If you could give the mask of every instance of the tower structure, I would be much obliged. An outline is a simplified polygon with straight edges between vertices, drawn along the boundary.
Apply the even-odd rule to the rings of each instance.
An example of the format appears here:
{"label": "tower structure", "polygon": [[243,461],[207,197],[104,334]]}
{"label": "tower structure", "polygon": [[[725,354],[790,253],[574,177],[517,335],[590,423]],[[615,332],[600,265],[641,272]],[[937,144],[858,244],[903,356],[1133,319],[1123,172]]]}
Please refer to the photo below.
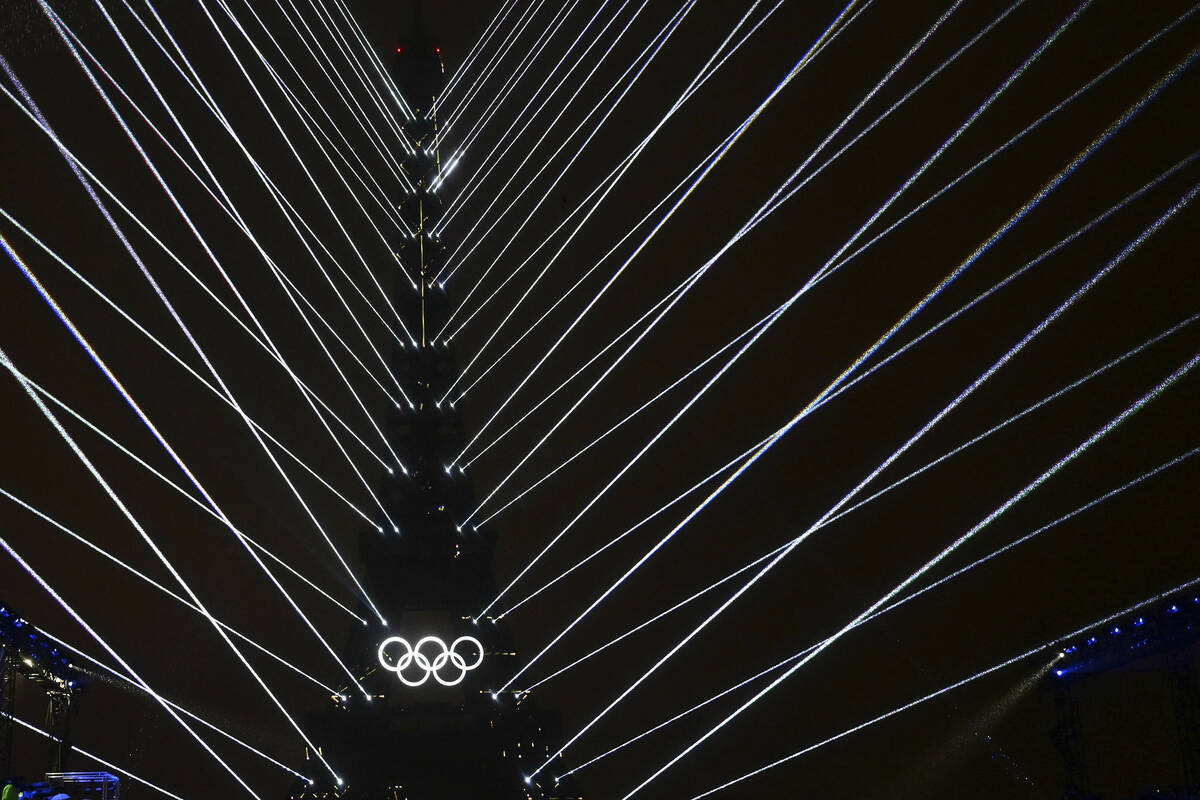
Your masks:
{"label": "tower structure", "polygon": [[536,709],[527,694],[494,692],[514,670],[515,650],[505,625],[487,618],[472,619],[496,593],[490,566],[497,536],[485,527],[459,525],[473,507],[474,494],[466,474],[448,466],[464,445],[462,426],[455,408],[437,401],[459,372],[452,348],[431,338],[447,320],[452,302],[434,282],[444,247],[433,231],[443,207],[437,190],[444,166],[439,151],[436,100],[445,80],[440,47],[423,29],[418,3],[411,34],[397,42],[392,76],[416,115],[406,128],[415,150],[400,159],[415,189],[397,204],[413,235],[397,255],[418,285],[398,272],[395,304],[416,341],[394,351],[393,368],[411,403],[390,411],[386,432],[405,469],[383,475],[380,496],[398,531],[366,529],[359,535],[365,586],[387,623],[375,621],[352,634],[346,655],[371,700],[355,687],[346,687],[308,722],[327,759],[340,772],[341,785],[328,778],[294,788],[293,799],[343,797],[349,800],[525,800],[529,798],[579,798],[579,792],[569,780],[557,785],[551,776],[526,779],[561,740],[555,718]]}

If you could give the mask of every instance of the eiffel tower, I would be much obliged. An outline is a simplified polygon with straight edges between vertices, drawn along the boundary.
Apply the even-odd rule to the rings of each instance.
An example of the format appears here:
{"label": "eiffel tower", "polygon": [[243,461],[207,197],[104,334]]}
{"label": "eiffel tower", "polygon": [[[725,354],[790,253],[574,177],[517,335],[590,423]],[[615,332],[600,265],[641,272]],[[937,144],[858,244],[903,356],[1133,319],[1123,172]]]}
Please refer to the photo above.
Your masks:
{"label": "eiffel tower", "polygon": [[[412,404],[390,411],[386,432],[407,471],[382,476],[380,497],[400,531],[367,529],[359,535],[366,587],[385,620],[354,631],[345,654],[372,700],[349,686],[331,700],[331,706],[309,716],[308,725],[330,763],[340,772],[341,784],[328,779],[293,789],[292,800],[338,797],[357,800],[518,800],[581,797],[570,778],[557,785],[550,769],[533,781],[525,779],[562,740],[555,716],[539,711],[526,693],[493,694],[514,669],[515,649],[504,623],[473,618],[497,593],[491,566],[497,535],[485,527],[462,528],[457,524],[474,506],[474,493],[466,474],[447,467],[466,441],[456,409],[438,400],[459,372],[452,347],[430,340],[450,316],[451,298],[433,282],[445,247],[433,231],[443,207],[435,186],[445,164],[439,160],[436,99],[445,81],[440,48],[424,30],[418,1],[410,35],[397,41],[392,77],[416,115],[406,129],[416,151],[400,160],[417,189],[398,203],[401,215],[415,234],[396,255],[416,276],[416,288],[398,271],[396,305],[417,342],[394,351],[392,365]],[[452,657],[443,646],[455,645]]]}

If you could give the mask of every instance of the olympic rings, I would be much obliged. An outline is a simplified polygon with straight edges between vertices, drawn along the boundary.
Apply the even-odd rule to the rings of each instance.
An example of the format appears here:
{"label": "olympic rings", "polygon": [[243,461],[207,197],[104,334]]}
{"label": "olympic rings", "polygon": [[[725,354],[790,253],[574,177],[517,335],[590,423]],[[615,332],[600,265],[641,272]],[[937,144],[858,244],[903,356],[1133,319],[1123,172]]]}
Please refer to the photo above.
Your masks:
{"label": "olympic rings", "polygon": [[[404,637],[392,636],[380,643],[377,653],[379,662],[383,669],[394,672],[407,687],[418,687],[427,682],[431,675],[440,684],[448,687],[460,684],[467,673],[480,665],[485,654],[481,642],[470,636],[461,636],[448,647],[439,636],[427,636],[421,639],[413,647]],[[456,650],[461,643],[472,645],[478,652],[477,658],[470,665]],[[385,656],[385,651],[391,644],[399,644],[405,652],[393,663],[389,663]],[[448,682],[439,673],[448,663],[461,673],[456,678]],[[411,680],[403,673],[413,666],[425,672],[419,680]],[[429,644],[435,645],[440,651],[430,660],[422,651]]]}

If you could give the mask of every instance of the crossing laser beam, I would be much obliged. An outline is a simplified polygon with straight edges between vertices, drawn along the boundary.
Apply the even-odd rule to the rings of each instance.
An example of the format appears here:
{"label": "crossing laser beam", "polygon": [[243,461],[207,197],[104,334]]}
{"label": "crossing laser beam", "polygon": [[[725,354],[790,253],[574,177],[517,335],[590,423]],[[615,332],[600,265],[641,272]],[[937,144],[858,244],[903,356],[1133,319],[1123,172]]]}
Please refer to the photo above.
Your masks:
{"label": "crossing laser beam", "polygon": [[[253,797],[260,800],[259,796],[229,764],[169,705],[154,692],[149,685],[75,609],[4,539],[0,537],[0,546],[21,568],[109,654],[143,689],[147,691],[172,718],[239,784]],[[45,413],[50,414],[35,393],[22,383],[23,387]],[[7,368],[11,364],[6,353],[0,350],[0,364]],[[65,431],[59,428],[64,435]]]}
{"label": "crossing laser beam", "polygon": [[[554,152],[541,160],[542,164],[519,191],[494,219],[489,216],[495,204],[494,200],[477,216],[476,221],[463,237],[458,249],[452,252],[437,274],[436,279],[447,283],[506,216],[506,212],[518,202],[570,143],[574,137],[604,105],[610,97],[633,72],[632,77],[582,143],[571,156],[549,187],[544,190],[541,197],[463,298],[458,308],[464,307],[479,286],[507,251],[515,239],[541,207],[545,199],[583,152],[662,48],[694,5],[691,0],[685,0],[677,12],[669,18],[646,46],[630,63],[562,142]],[[585,87],[587,82],[599,69],[602,62],[596,65],[568,101],[566,106],[527,153],[522,165],[526,163],[573,101]],[[460,252],[473,233],[484,220],[491,218],[492,223],[460,257]],[[521,170],[511,170],[510,177],[496,194],[503,195]],[[451,313],[437,335],[440,339],[455,318],[456,313]],[[604,56],[610,54],[618,41],[613,41]],[[636,14],[627,21],[625,30],[632,24]]]}
{"label": "crossing laser beam", "polygon": [[[227,528],[231,531],[287,602],[348,675],[352,674],[252,547],[195,476],[100,356],[2,235],[0,235],[0,245],[55,314],[153,436],[176,465],[187,477]],[[59,423],[56,417],[45,405],[24,375],[9,361],[4,364],[32,397],[38,407],[84,463],[151,548],[161,560],[165,559],[150,538],[107,485]],[[213,625],[219,628],[215,620],[206,613]],[[235,650],[248,669],[248,662]],[[233,647],[232,642],[222,633],[222,637]],[[192,591],[183,583],[190,596]],[[266,446],[259,437],[265,451]]]}
{"label": "crossing laser beam", "polygon": [[244,78],[247,84],[272,122],[275,128],[329,214],[335,225],[342,232],[343,237],[354,253],[365,272],[380,293],[385,305],[413,346],[416,346],[416,341],[403,319],[396,310],[388,294],[378,283],[365,257],[355,242],[353,237],[343,224],[338,213],[330,203],[328,198],[307,166],[305,160],[295,148],[278,119],[273,112],[213,16],[204,0],[199,0],[199,5]]}
{"label": "crossing laser beam", "polygon": [[[881,122],[885,118],[910,97],[920,88],[929,82],[934,77],[947,67],[971,46],[995,27],[1006,17],[1026,0],[1017,0],[1004,11],[994,20],[948,58],[945,60],[914,88],[908,92],[881,115],[877,118],[853,139],[846,145],[841,148],[832,156],[821,165],[818,169],[802,182],[789,191],[780,198],[778,195],[782,193],[782,188],[773,199],[773,204],[771,200],[764,206],[760,214],[756,214],[752,219],[752,223],[746,232],[763,220],[777,209],[801,188],[808,183],[809,180],[843,154],[851,146],[862,138],[868,132]],[[509,345],[508,349],[498,358],[479,376],[460,395],[458,399],[462,399],[470,389],[474,387],[484,375],[493,368],[506,356],[515,348],[516,344],[527,336],[532,330],[538,324],[555,308],[582,282],[584,278],[591,274],[602,262],[606,258],[616,249],[616,245],[605,256],[588,270],[582,278],[563,295],[536,321],[515,341]],[[851,111],[839,126],[822,142],[810,157],[806,159],[802,165],[784,185],[784,189],[799,173],[820,151],[841,129],[853,116],[875,93],[895,70],[894,67],[886,77],[861,101],[855,109]],[[1009,146],[1026,133],[1038,124],[1045,119],[1045,115],[1042,119],[1022,132],[993,152],[982,161],[962,175],[955,181],[927,200],[921,205],[900,221],[901,222],[905,221],[911,215],[924,208],[924,206],[933,200],[941,193],[947,191],[953,186],[955,182],[963,180],[974,170],[981,166],[1000,152]],[[667,201],[672,194],[683,186],[697,171],[703,167],[707,160],[713,156],[725,143],[724,141],[716,150],[700,162],[686,178],[670,192],[652,209],[651,214]],[[850,256],[837,263],[835,269],[840,268],[846,262],[855,257],[867,247],[880,239],[896,227],[899,223],[899,221],[877,236],[873,240]],[[673,289],[668,292],[651,311],[655,309],[663,303],[667,302],[675,293],[683,289],[690,281],[696,273],[692,273]],[[503,434],[486,447],[466,464],[468,466],[484,452],[492,446],[516,426],[512,426]],[[650,214],[648,214],[628,232],[618,245],[634,233],[635,230],[647,220]],[[616,344],[617,341],[629,332],[629,328],[617,337],[617,338],[603,349],[607,350],[610,347]],[[534,251],[534,255],[545,244],[549,242],[553,235],[557,233],[557,229]],[[650,312],[647,312],[635,325],[640,323],[644,319],[649,316]],[[452,334],[451,338],[461,331],[461,327]],[[957,6],[956,3],[947,13],[951,13]],[[490,297],[484,301],[484,306],[492,298]],[[741,41],[745,41],[753,31],[753,30]],[[538,403],[534,408],[538,407],[546,401],[544,399],[542,403]],[[1154,37],[1163,35],[1165,29]],[[482,306],[474,311],[472,316],[482,308]],[[1059,106],[1055,111],[1060,110],[1065,104]],[[560,228],[565,225],[567,220],[560,224]],[[765,17],[757,23],[760,24],[767,18]],[[1126,59],[1130,58],[1135,54],[1130,54]],[[582,207],[582,203],[576,210],[577,211]],[[1182,18],[1176,21],[1173,25],[1178,23]],[[589,198],[585,198],[585,202],[591,198],[589,194]],[[592,192],[598,191],[599,187]],[[523,421],[524,417],[517,422]],[[497,293],[494,291],[492,297]],[[728,142],[728,136],[725,141]],[[509,279],[513,276],[510,274]],[[517,267],[518,271],[521,267]],[[771,12],[768,12],[768,17]],[[560,385],[559,389],[563,388]],[[555,392],[559,391],[556,388]],[[524,416],[529,416],[528,413]],[[596,359],[594,355],[593,360]],[[533,254],[530,255],[531,259]]]}
{"label": "crossing laser beam", "polygon": [[[148,283],[207,368],[222,391],[229,399],[262,449],[320,532],[352,578],[368,604],[374,609],[373,603],[337,550],[274,455],[253,427],[214,367],[145,264],[97,194],[91,184],[79,170],[73,160],[66,159],[84,188]],[[4,238],[0,235],[0,242],[6,252],[80,344],[139,418],[147,427],[192,483],[218,512],[218,506],[146,416],[142,410],[107,367],[90,345],[36,278]],[[56,26],[56,30],[78,63],[105,100],[109,110],[113,112],[150,169],[182,215],[187,219],[174,195],[165,184],[134,137],[102,90],[61,28]],[[243,543],[247,551],[268,576],[339,664],[341,660],[298,607],[253,550]],[[0,55],[0,63],[29,106],[29,110],[38,116],[43,129],[49,131],[49,127],[6,61]],[[57,24],[53,14],[45,4],[45,0],[38,0],[51,23]],[[227,523],[231,530],[236,530],[232,523]],[[189,225],[199,237],[188,219]],[[259,331],[265,333],[259,324]],[[325,420],[318,415],[323,424]],[[334,438],[340,448],[340,443]]]}
{"label": "crossing laser beam", "polygon": [[[1059,306],[864,479],[804,533],[800,535],[655,664],[625,690],[538,769],[542,769],[614,707],[801,543],[818,527],[850,501],[861,490],[1000,369],[1122,262],[1187,203],[1198,189],[1194,189],[1148,228]],[[674,533],[698,514],[814,408],[815,404],[834,389],[922,308],[972,261],[971,256],[948,276],[798,414],[769,442],[748,459],[671,532],[650,550],[555,639],[560,638],[592,609],[598,605],[635,570],[673,537]],[[1081,156],[1094,151],[1112,130],[1097,138],[1046,186],[1054,185],[1081,161]],[[1051,36],[1036,53],[1041,51],[1088,5],[1086,1]],[[1195,51],[1169,74],[1177,74],[1180,67],[1194,57]],[[1015,216],[1000,229],[1010,228]],[[523,672],[541,655],[528,662]],[[553,645],[554,641],[542,650],[543,654]]]}
{"label": "crossing laser beam", "polygon": [[158,785],[85,750],[74,744],[65,742],[50,733],[7,712],[0,711],[0,715],[23,728],[39,735],[55,743],[66,746],[69,751],[75,752],[131,780],[174,800],[185,800],[182,797]]}
{"label": "crossing laser beam", "polygon": [[[117,34],[129,55],[154,92],[160,103],[166,111],[213,184],[224,200],[222,205],[262,258],[316,341],[318,345],[342,380],[350,394],[363,412],[368,422],[375,430],[395,461],[399,460],[386,438],[375,423],[374,418],[367,410],[361,398],[305,314],[293,295],[301,297],[308,306],[327,328],[334,332],[335,337],[349,350],[345,343],[325,318],[319,313],[308,299],[284,275],[282,271],[253,234],[230,197],[172,109],[170,104],[162,94],[127,41],[121,33],[110,16],[105,17]],[[397,384],[402,396],[404,395],[402,388]],[[78,44],[78,37],[72,37]],[[282,362],[281,354],[277,359]],[[101,5],[102,11],[107,12]],[[64,30],[70,31],[63,25]]]}
{"label": "crossing laser beam", "polygon": [[[1154,477],[1200,452],[1200,448],[1194,448],[1178,456],[1080,506],[1031,532],[946,576],[887,605],[865,619],[862,624],[872,621],[989,561],[1000,556],[1117,495]],[[681,719],[782,668],[809,653],[818,644],[814,644],[714,694],[661,722],[624,741],[620,744],[562,773],[556,780],[573,774],[633,744]],[[681,603],[650,619],[646,622],[595,650],[592,654],[608,647],[680,607]],[[578,660],[560,670],[556,675],[576,664]],[[543,683],[555,675],[538,682]]]}
{"label": "crossing laser beam", "polygon": [[[609,1],[605,0],[558,63],[538,87],[522,109],[515,115],[511,124],[495,141],[459,194],[447,207],[446,212],[435,226],[439,230],[444,230],[458,210],[469,201],[479,187],[528,129],[591,51],[602,39],[632,0],[625,0],[607,21],[534,111],[529,113],[529,109],[578,43],[590,28]],[[556,122],[552,121],[549,125],[543,126],[543,139]],[[541,139],[527,150],[530,154],[540,144]],[[613,38],[619,41],[628,25]],[[523,121],[521,128],[513,135],[513,129]],[[598,59],[601,63],[605,60],[609,50]],[[508,143],[497,156],[497,152],[507,139]],[[585,83],[590,79],[590,75],[581,83]],[[464,147],[471,147],[469,140]]]}
{"label": "crossing laser beam", "polygon": [[[496,14],[464,58],[464,62],[454,74],[443,90],[439,102],[448,95],[458,84],[495,33],[500,27],[517,4],[516,0],[505,0]],[[430,112],[430,117],[436,110],[436,105]]]}
{"label": "crossing laser beam", "polygon": [[[518,385],[506,398],[492,415],[476,433],[454,460],[456,464],[465,452],[483,433],[516,395],[529,381],[561,343],[570,334],[583,318],[600,299],[651,239],[683,203],[736,142],[740,136],[758,116],[767,105],[774,99],[815,53],[822,43],[829,39],[833,32],[838,29],[839,24],[856,4],[858,0],[852,0],[810,48],[793,69],[776,87],[759,106],[756,110],[738,129],[718,154],[712,159],[708,165],[693,181],[690,187],[675,202],[670,209],[644,239],[638,247],[613,274],[606,283],[551,346],[532,369],[524,376]],[[554,262],[607,196],[617,184],[620,178],[633,164],[634,160],[630,159],[622,170],[614,179],[607,189],[603,192],[589,211],[576,226],[568,238],[550,260],[522,297],[510,310],[504,321],[512,316],[516,309]],[[669,112],[660,120],[639,146],[638,153],[658,133],[681,104],[678,100]],[[682,11],[673,27],[663,38],[650,58],[657,54],[687,14],[694,6],[689,4]],[[706,69],[719,55],[724,46],[733,36],[737,32],[735,28],[692,81],[693,86],[700,78]],[[650,62],[648,58],[633,80],[635,81]],[[500,329],[499,326],[489,339],[489,343]],[[521,466],[528,457],[527,455],[513,471]],[[748,18],[744,16],[739,22],[739,27]],[[484,348],[481,347],[475,358],[482,354]],[[632,80],[625,91],[633,86]],[[466,372],[465,368],[459,378]],[[491,492],[494,496],[496,488]],[[677,302],[678,297],[671,302]]]}
{"label": "crossing laser beam", "polygon": [[[204,616],[199,607],[186,598],[112,554],[15,495],[0,487],[0,495],[32,514],[104,558],[128,572],[198,614]],[[218,624],[229,633],[330,694],[337,693],[333,688],[219,619]]]}
{"label": "crossing laser beam", "polygon": [[[41,395],[149,472],[183,496],[203,511],[221,522],[220,516],[211,508],[156,468],[134,453],[66,403],[25,374],[24,380]],[[364,625],[368,624],[367,620],[356,613],[346,605],[335,598],[269,549],[242,531],[238,533],[248,543],[324,597]]]}
{"label": "crossing laser beam", "polygon": [[[154,699],[167,704],[182,714],[235,743],[286,772],[311,784],[315,781],[295,770],[229,732],[206,720],[167,698],[151,695]],[[44,629],[38,628],[39,633],[117,679],[126,683],[142,693],[150,693],[130,678],[80,649],[70,644]]]}
{"label": "crossing laser beam", "polygon": [[[573,741],[649,676],[811,535],[926,434],[1083,297],[1186,205],[1200,189],[1199,184],[1140,234],[1032,329],[871,472],[809,528],[790,542],[786,547],[645,673],[574,737]],[[1157,394],[1156,390],[1149,393],[1054,466],[1051,470],[994,512],[930,564],[929,569],[961,543],[988,524],[1102,436],[1114,428]],[[814,650],[763,691],[768,691],[842,635],[848,628]],[[688,752],[690,748],[654,774],[652,779]],[[896,596],[890,593],[881,604],[869,608],[870,613]],[[1183,373],[1177,372],[1167,379],[1171,384]],[[912,581],[906,581],[897,588],[902,592]],[[752,458],[742,466],[747,467],[754,462]],[[913,579],[924,573],[924,568]]]}
{"label": "crossing laser beam", "polygon": [[[0,363],[13,374],[27,394],[122,514],[184,591],[217,633],[308,746],[313,749],[318,749],[232,640],[218,621],[209,611],[140,523],[112,488],[32,387],[27,384],[4,352],[0,349]],[[72,609],[54,591],[4,540],[0,539],[0,545],[49,593],[137,682],[149,691],[149,687],[117,653]],[[163,702],[159,704],[165,709],[249,791],[252,796],[258,797],[175,712]],[[318,750],[318,757],[336,779],[336,773]],[[263,564],[263,570],[274,580],[269,570]],[[247,547],[260,565],[262,561]]]}
{"label": "crossing laser beam", "polygon": [[[51,258],[130,324],[135,329],[226,405],[236,411],[229,399],[185,361],[74,268],[40,239],[0,206],[0,214]],[[251,418],[250,422],[257,430],[344,503],[348,508],[370,524],[375,525],[373,519],[347,498],[269,431]]]}
{"label": "crossing laser beam", "polygon": [[[461,137],[462,148],[470,148],[486,126],[500,109],[502,103],[546,49],[553,38],[559,31],[578,5],[579,0],[571,0],[551,20],[546,29],[526,54],[501,91],[494,92],[491,101],[481,114],[476,115],[476,119],[465,136]],[[443,141],[448,141],[451,132],[462,117],[458,114],[452,114],[441,131],[440,136]],[[567,57],[583,34],[581,33],[551,71],[551,76]],[[609,0],[603,0],[600,8],[592,18],[594,20]],[[534,96],[540,91],[540,87],[535,91]],[[518,118],[524,112],[518,112]]]}
{"label": "crossing laser beam", "polygon": [[[544,4],[546,0],[537,0],[524,12],[500,46],[500,50],[492,59],[478,78],[468,87],[467,92],[447,118],[447,124],[453,122],[454,118],[463,112],[467,108],[482,89],[503,60],[507,53],[524,32]],[[442,92],[444,98],[448,92]]]}
{"label": "crossing laser beam", "polygon": [[[71,151],[65,146],[48,124],[41,120],[4,86],[0,85],[0,92],[45,134],[68,162],[97,187],[135,224],[211,299],[274,360],[284,366],[280,357],[222,300],[156,234],[104,183]],[[334,410],[310,387],[301,380],[301,385],[305,394],[314,400],[382,466],[387,467],[388,462],[374,452]]]}
{"label": "crossing laser beam", "polygon": [[[1091,380],[1138,355],[1199,319],[1200,314],[1196,314],[1138,345],[950,450],[933,459],[859,502],[845,508],[821,524],[818,529],[831,525],[852,512],[874,501],[1049,404]],[[530,691],[683,606],[704,595],[750,568],[775,555],[786,547],[785,543],[703,588],[684,601],[659,614],[531,685],[525,691]],[[957,572],[955,576],[991,559],[1129,488],[1190,457],[1195,451],[1189,452],[1107,493],[1013,543]],[[564,578],[619,541],[633,528],[609,542],[496,618],[502,619],[513,610]],[[672,502],[676,502],[717,477],[770,439],[766,438],[720,468]]]}
{"label": "crossing laser beam", "polygon": [[1127,616],[1178,593],[1186,591],[1200,583],[1200,577],[1180,584],[1166,591],[1062,635],[970,676],[910,702],[791,754],[693,797],[689,800],[699,800],[806,754],[945,694],[953,690],[1038,654],[1051,650],[1089,630],[1106,625]]}
{"label": "crossing laser beam", "polygon": [[[757,223],[762,208],[773,201],[773,197],[713,256],[690,278],[688,282],[638,335],[606,370],[576,401],[574,405],[563,414],[521,461],[508,473],[476,509],[478,511],[557,429],[622,361],[653,329],[700,279],[711,266]],[[492,602],[492,605],[502,596],[558,541],[578,522],[621,477],[699,400],[776,320],[785,308],[781,307],[762,323],[751,339],[707,381],[704,385],[639,451],[588,503],[505,588]],[[741,125],[738,132],[730,139],[724,149],[695,180],[688,191],[693,190],[715,165],[720,158],[736,141],[787,84],[810,60],[822,42],[826,40],[836,28],[839,21],[835,21],[794,66],[785,79],[778,84],[776,88]],[[609,285],[632,260],[687,197],[686,192],[647,236],[610,280]],[[908,54],[906,60],[934,32],[956,7],[957,3],[944,14]],[[854,3],[850,3],[842,13],[843,18]],[[584,310],[573,325],[579,321],[588,309]],[[570,332],[570,327],[563,336]],[[801,292],[807,291],[803,286]]]}
{"label": "crossing laser beam", "polygon": [[852,629],[859,626],[872,614],[890,602],[926,573],[1014,505],[1026,497],[1101,439],[1151,402],[1185,375],[1200,361],[1199,353],[1065,455],[1039,476],[1007,500],[933,558],[873,604],[840,630],[817,645],[807,654],[691,744],[622,798],[627,800],[730,722]]}
{"label": "crossing laser beam", "polygon": [[[232,207],[214,191],[148,116],[69,26],[59,18],[64,29],[80,49],[141,119],[149,127],[204,190],[246,236],[252,238],[252,234]],[[395,405],[397,401],[324,316],[281,270],[277,273],[297,294],[313,314],[346,351],[349,356],[361,367],[364,372]],[[269,264],[276,266],[267,256]]]}

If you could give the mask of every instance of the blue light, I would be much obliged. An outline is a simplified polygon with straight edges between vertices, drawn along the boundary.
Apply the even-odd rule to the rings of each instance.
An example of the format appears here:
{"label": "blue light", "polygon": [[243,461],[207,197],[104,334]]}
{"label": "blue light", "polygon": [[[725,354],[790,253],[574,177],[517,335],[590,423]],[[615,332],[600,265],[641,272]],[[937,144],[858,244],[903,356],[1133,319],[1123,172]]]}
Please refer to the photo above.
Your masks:
{"label": "blue light", "polygon": [[1056,669],[1055,671],[1055,675],[1059,677],[1063,676],[1064,672],[1064,671],[1060,669]]}
{"label": "blue light", "polygon": [[1097,638],[1093,636],[1088,639],[1087,642],[1088,645],[1095,645],[1097,642]]}
{"label": "blue light", "polygon": [[1120,627],[1114,627],[1112,630],[1112,635],[1118,635],[1122,632],[1121,631]]}
{"label": "blue light", "polygon": [[1179,610],[1177,605],[1172,604],[1168,609],[1168,613],[1175,613]]}
{"label": "blue light", "polygon": [[1078,645],[1072,645],[1065,650],[1065,653],[1070,654],[1075,653],[1078,649]]}
{"label": "blue light", "polygon": [[1145,623],[1145,619],[1142,617],[1140,617],[1135,620],[1134,625],[1136,627],[1142,627]]}

